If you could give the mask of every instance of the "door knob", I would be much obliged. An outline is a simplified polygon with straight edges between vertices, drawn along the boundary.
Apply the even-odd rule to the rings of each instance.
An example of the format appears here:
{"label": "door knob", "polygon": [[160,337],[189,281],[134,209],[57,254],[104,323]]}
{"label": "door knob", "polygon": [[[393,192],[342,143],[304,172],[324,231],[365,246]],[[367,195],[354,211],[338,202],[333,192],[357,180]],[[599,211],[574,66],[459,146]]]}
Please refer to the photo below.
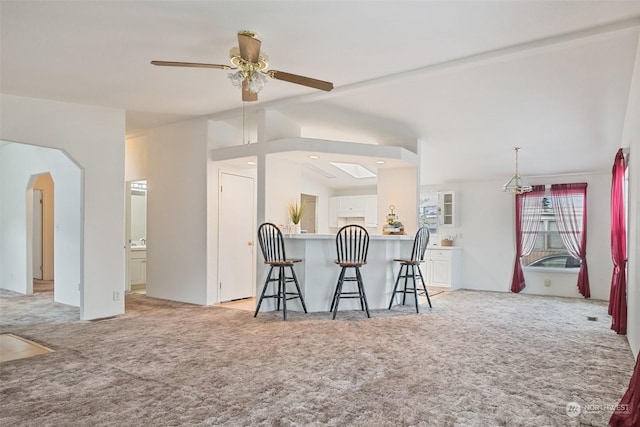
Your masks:
{"label": "door knob", "polygon": [[248,243],[247,241],[248,246],[253,246],[254,244],[254,242],[253,241],[249,241]]}

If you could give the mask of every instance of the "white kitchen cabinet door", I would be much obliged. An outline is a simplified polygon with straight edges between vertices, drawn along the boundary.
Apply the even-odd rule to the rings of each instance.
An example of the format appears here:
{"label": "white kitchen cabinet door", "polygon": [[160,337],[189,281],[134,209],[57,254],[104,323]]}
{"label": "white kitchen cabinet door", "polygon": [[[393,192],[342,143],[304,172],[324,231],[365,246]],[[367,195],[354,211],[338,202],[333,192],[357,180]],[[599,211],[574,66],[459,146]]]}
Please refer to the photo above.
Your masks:
{"label": "white kitchen cabinet door", "polygon": [[341,216],[345,216],[351,213],[351,202],[350,197],[336,197],[338,205],[338,215]]}
{"label": "white kitchen cabinet door", "polygon": [[130,285],[137,285],[146,284],[146,251],[132,251],[129,264],[129,275]]}
{"label": "white kitchen cabinet door", "polygon": [[365,196],[340,196],[336,198],[338,202],[338,217],[365,217]]}
{"label": "white kitchen cabinet door", "polygon": [[452,191],[444,191],[439,193],[439,203],[440,225],[446,227],[450,226],[452,227],[456,226],[456,212],[455,193]]}
{"label": "white kitchen cabinet door", "polygon": [[339,201],[340,197],[329,197],[329,208],[328,227],[338,227],[338,221]]}
{"label": "white kitchen cabinet door", "polygon": [[377,227],[377,196],[365,196],[364,200],[365,202],[365,227]]}
{"label": "white kitchen cabinet door", "polygon": [[353,215],[356,216],[365,216],[365,207],[366,205],[365,200],[365,196],[351,196],[350,199],[350,203],[351,211],[355,213],[358,213],[360,215]]}
{"label": "white kitchen cabinet door", "polygon": [[430,284],[434,286],[450,287],[451,283],[450,279],[451,265],[450,259],[446,258],[431,258],[431,277]]}
{"label": "white kitchen cabinet door", "polygon": [[457,247],[452,247],[447,249],[437,248],[429,248],[425,253],[425,270],[424,274],[427,285],[438,287],[445,287],[453,289],[461,289],[461,273],[462,269],[461,262],[461,248]]}

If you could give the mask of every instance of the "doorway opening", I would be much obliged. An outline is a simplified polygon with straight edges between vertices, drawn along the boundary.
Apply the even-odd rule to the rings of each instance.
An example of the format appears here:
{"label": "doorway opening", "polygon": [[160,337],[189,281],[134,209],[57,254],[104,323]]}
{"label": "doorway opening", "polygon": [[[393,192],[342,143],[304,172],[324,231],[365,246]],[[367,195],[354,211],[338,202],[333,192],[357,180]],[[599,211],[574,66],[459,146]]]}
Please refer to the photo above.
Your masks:
{"label": "doorway opening", "polygon": [[129,246],[127,267],[128,272],[127,291],[146,294],[147,228],[147,180],[131,181],[128,190],[127,213],[127,230]]}
{"label": "doorway opening", "polygon": [[50,173],[45,173],[36,176],[33,186],[33,243],[32,247],[33,251],[32,260],[33,292],[54,292],[54,246],[54,183]]}
{"label": "doorway opening", "polygon": [[301,204],[304,205],[304,213],[302,216],[300,223],[300,228],[302,232],[315,234],[317,229],[316,212],[317,196],[305,194],[301,194],[300,198],[301,200]]}

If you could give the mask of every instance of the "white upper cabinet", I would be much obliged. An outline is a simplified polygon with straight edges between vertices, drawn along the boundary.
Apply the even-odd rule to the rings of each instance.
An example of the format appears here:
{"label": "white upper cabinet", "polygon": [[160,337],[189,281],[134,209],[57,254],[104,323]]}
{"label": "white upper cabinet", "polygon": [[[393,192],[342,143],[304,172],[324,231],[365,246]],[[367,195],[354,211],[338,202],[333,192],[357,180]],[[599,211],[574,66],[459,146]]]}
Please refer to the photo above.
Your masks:
{"label": "white upper cabinet", "polygon": [[455,193],[452,191],[443,191],[438,194],[439,205],[440,221],[441,226],[456,226],[456,218]]}
{"label": "white upper cabinet", "polygon": [[331,227],[338,227],[338,218],[339,202],[339,198],[337,197],[329,197],[329,213],[328,226]]}
{"label": "white upper cabinet", "polygon": [[377,195],[367,195],[365,196],[339,196],[329,197],[329,219],[328,223],[329,227],[338,227],[338,218],[364,218],[365,227],[377,227]]}
{"label": "white upper cabinet", "polygon": [[365,207],[365,227],[377,227],[377,196],[373,195],[364,197]]}
{"label": "white upper cabinet", "polygon": [[336,198],[338,201],[338,217],[365,217],[365,196],[341,196]]}
{"label": "white upper cabinet", "polygon": [[456,216],[456,195],[454,191],[442,191],[440,192],[433,192],[421,194],[419,205],[420,225],[428,227],[432,235],[437,235],[440,229],[458,226]]}

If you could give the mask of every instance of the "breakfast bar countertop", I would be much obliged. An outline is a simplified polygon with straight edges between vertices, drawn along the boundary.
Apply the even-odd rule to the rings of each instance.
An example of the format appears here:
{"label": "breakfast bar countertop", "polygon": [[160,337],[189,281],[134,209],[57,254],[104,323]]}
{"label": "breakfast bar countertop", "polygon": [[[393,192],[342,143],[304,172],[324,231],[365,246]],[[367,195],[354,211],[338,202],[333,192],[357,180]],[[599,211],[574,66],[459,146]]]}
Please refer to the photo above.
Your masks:
{"label": "breakfast bar countertop", "polygon": [[[335,239],[336,234],[323,234],[299,233],[297,234],[283,234],[284,239]],[[369,234],[370,240],[412,240],[415,238],[411,235],[389,235],[373,234]]]}

